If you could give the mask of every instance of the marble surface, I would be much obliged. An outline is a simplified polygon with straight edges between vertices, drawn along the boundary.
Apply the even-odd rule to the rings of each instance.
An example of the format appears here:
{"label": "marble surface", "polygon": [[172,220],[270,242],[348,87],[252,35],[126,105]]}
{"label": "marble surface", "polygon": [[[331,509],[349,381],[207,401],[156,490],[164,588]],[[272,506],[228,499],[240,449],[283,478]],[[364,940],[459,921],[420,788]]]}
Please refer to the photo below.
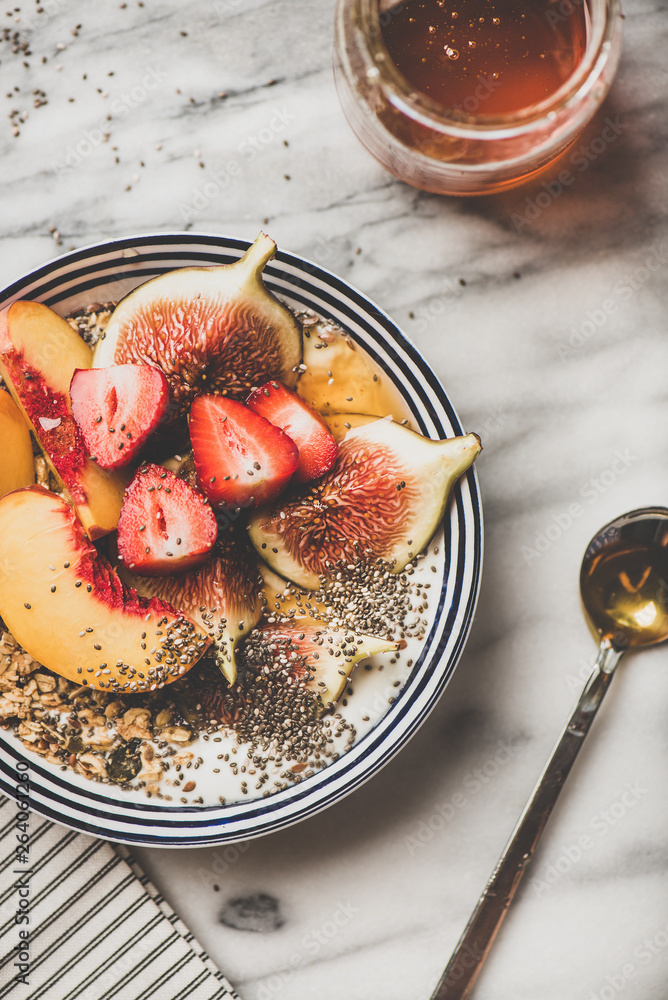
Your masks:
{"label": "marble surface", "polygon": [[[332,0],[227,0],[97,3],[92,0],[42,0],[41,7],[1,5],[0,97],[9,116],[0,132],[2,217],[0,259],[3,283],[66,249],[118,234],[186,228],[252,238],[263,224],[281,246],[319,261],[370,294],[401,324],[435,367],[467,428],[481,433],[485,448],[478,465],[487,524],[484,581],[471,639],[447,693],[419,734],[380,775],[339,805],[293,829],[235,848],[188,851],[137,850],[141,863],[246,1000],[424,999],[429,995],[594,660],[595,645],[581,614],[576,586],[581,553],[596,528],[628,508],[668,501],[666,419],[668,226],[667,15],[662,4],[628,0],[621,67],[603,114],[620,122],[619,136],[568,189],[520,231],[513,221],[542,188],[538,185],[489,199],[447,200],[410,189],[385,174],[356,142],[339,110],[331,75]],[[522,891],[478,983],[478,1000],[608,1000],[616,996],[664,1000],[668,975],[668,727],[668,650],[659,648],[627,658],[551,821]]]}

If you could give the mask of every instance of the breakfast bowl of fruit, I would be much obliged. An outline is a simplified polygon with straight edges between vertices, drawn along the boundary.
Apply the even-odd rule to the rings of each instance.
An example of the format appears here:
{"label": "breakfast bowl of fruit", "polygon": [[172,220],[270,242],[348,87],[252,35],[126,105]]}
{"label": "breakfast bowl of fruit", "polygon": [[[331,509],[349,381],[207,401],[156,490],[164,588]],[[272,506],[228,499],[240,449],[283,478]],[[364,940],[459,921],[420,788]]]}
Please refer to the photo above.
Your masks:
{"label": "breakfast bowl of fruit", "polygon": [[321,267],[280,250],[265,233],[250,244],[218,236],[179,234],[122,238],[69,253],[15,281],[0,296],[0,791],[15,796],[18,774],[29,778],[31,809],[67,826],[120,842],[187,847],[248,839],[304,819],[357,788],[395,755],[427,718],[456,667],[473,619],[481,573],[482,519],[474,462],[482,446],[476,434],[464,432],[445,391],[418,352],[387,316],[361,293]]}

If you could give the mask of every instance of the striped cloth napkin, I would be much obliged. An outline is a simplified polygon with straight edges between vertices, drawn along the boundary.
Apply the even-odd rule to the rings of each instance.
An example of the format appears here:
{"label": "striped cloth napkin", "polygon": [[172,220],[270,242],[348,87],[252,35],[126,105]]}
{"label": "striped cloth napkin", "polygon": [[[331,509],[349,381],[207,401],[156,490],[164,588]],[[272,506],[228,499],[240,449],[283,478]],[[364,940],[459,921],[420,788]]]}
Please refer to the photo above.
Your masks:
{"label": "striped cloth napkin", "polygon": [[239,1000],[230,985],[132,858],[128,850],[64,828],[30,813],[28,847],[21,839],[24,817],[16,803],[0,796],[0,999],[11,996],[13,1000],[221,1000]]}

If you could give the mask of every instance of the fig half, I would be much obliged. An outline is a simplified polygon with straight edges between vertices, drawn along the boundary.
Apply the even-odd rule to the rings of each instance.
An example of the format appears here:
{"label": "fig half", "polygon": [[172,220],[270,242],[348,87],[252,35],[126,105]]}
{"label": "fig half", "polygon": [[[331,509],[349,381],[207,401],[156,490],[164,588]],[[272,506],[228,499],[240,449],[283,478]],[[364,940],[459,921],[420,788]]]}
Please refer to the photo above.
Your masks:
{"label": "fig half", "polygon": [[188,413],[192,399],[201,393],[227,395],[235,399],[245,399],[251,389],[272,378],[294,386],[302,349],[301,328],[291,311],[268,290],[262,278],[262,270],[275,253],[277,244],[262,232],[241,259],[230,265],[178,269],[153,278],[132,291],[115,308],[105,332],[95,349],[94,367],[128,363],[155,365],[161,369],[169,381],[172,409],[169,422]]}
{"label": "fig half", "polygon": [[399,642],[327,626],[300,623],[268,625],[253,631],[244,645],[243,654],[247,666],[274,671],[283,671],[293,679],[302,681],[307,689],[318,699],[321,712],[332,709],[344,691],[348,679],[357,663],[379,653],[398,650]]}
{"label": "fig half", "polygon": [[337,461],[330,472],[306,491],[286,498],[272,508],[260,510],[249,520],[250,539],[261,557],[278,573],[309,591],[319,588],[321,577],[330,578],[342,566],[381,558],[399,572],[428,544],[444,515],[448,498],[455,481],[468,469],[482,448],[475,433],[435,442],[389,420],[382,419],[348,432],[341,444]]}
{"label": "fig half", "polygon": [[156,577],[132,576],[121,568],[122,577],[145,598],[158,598],[178,608],[201,626],[214,643],[216,663],[230,684],[236,682],[236,650],[241,641],[259,621],[262,613],[259,578],[252,553],[245,538],[232,527],[220,531],[217,543],[211,555],[203,565],[190,571],[176,575]]}

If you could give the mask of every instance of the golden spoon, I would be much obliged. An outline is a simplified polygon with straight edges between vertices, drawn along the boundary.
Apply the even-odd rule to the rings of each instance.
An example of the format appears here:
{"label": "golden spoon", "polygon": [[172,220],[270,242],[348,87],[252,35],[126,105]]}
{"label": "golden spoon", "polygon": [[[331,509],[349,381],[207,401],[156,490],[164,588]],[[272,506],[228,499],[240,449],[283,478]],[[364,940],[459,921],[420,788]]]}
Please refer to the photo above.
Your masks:
{"label": "golden spoon", "polygon": [[620,658],[628,648],[652,645],[668,639],[668,508],[655,507],[637,510],[623,515],[601,529],[589,543],[583,559],[580,576],[580,591],[586,614],[600,637],[599,654],[593,671],[519,820],[432,996],[432,1000],[467,1000],[528,865],[555,803],[606,692]]}

